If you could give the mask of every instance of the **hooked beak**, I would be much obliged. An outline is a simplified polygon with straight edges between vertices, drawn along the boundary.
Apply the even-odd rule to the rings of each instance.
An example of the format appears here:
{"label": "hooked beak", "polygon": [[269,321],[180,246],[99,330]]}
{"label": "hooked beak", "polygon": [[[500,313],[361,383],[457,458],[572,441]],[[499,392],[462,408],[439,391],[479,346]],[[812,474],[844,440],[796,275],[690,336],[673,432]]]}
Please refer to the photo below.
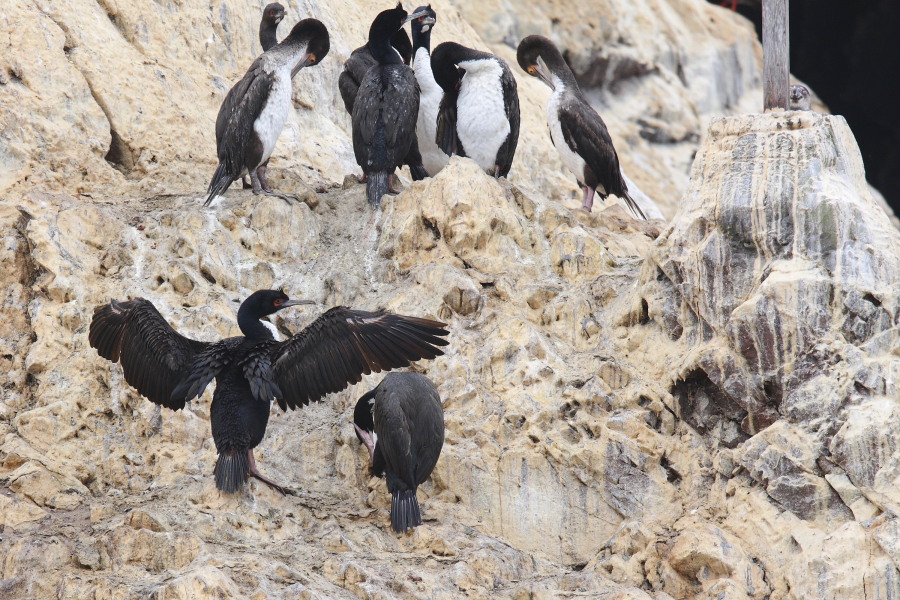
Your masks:
{"label": "hooked beak", "polygon": [[292,306],[305,305],[314,305],[316,302],[309,300],[288,300],[281,305],[281,308],[284,308]]}
{"label": "hooked beak", "polygon": [[298,63],[291,71],[291,77],[292,77],[303,68],[309,65],[314,59],[313,55],[307,52]]}
{"label": "hooked beak", "polygon": [[404,25],[410,21],[417,18],[422,17],[428,16],[428,13],[424,10],[423,10],[408,15],[404,20],[401,25]]}
{"label": "hooked beak", "polygon": [[550,71],[542,57],[537,58],[536,70],[538,77],[546,83],[551,89],[551,90],[555,90],[555,85],[552,80],[550,76]]}

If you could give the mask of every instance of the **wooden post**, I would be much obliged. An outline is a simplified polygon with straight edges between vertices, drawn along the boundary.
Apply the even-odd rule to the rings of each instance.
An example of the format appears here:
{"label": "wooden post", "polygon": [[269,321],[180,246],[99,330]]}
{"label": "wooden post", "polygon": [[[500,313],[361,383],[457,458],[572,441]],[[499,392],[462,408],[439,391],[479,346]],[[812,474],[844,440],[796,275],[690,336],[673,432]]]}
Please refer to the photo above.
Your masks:
{"label": "wooden post", "polygon": [[762,39],[764,58],[764,110],[776,108],[788,109],[789,103],[789,16],[788,12],[789,0],[762,0],[762,17],[763,34]]}

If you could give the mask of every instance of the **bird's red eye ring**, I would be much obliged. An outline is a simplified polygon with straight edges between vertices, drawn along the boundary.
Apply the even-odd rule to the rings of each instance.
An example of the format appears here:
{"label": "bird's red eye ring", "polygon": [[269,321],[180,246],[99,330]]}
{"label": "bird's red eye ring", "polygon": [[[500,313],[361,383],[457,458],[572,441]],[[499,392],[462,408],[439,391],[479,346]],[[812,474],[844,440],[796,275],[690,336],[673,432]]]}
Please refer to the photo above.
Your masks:
{"label": "bird's red eye ring", "polygon": [[276,306],[279,306],[283,304],[284,300],[280,298],[278,298],[273,300],[273,304]]}

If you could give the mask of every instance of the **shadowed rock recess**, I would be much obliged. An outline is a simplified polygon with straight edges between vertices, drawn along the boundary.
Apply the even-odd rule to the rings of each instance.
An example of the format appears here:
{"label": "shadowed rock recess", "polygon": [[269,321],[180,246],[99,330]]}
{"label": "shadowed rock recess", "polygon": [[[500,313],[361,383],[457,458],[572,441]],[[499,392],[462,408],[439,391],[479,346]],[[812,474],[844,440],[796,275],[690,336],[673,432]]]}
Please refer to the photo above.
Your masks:
{"label": "shadowed rock recess", "polygon": [[[273,184],[298,200],[253,196],[235,186],[209,210],[199,206],[214,165],[213,123],[224,92],[254,58],[259,10],[236,2],[129,3],[64,1],[11,3],[0,18],[0,137],[0,387],[0,598],[93,600],[483,598],[649,600],[900,598],[900,339],[900,235],[866,187],[859,150],[843,118],[806,112],[745,115],[760,102],[758,51],[751,28],[730,12],[704,2],[522,2],[432,2],[439,16],[433,43],[451,39],[513,59],[515,43],[527,34],[553,32],[608,125],[630,177],[657,201],[670,223],[635,221],[619,203],[583,212],[574,179],[562,170],[545,128],[546,89],[516,71],[522,102],[522,138],[509,181],[489,178],[469,159],[454,158],[438,176],[409,184],[373,213],[354,179],[348,119],[337,95],[336,74],[380,7],[353,1],[305,3],[332,31],[332,51],[322,64],[297,74],[293,110],[269,166]],[[141,398],[86,341],[93,307],[114,298],[147,297],[179,332],[204,341],[237,334],[235,310],[251,290],[283,286],[291,297],[315,300],[318,306],[288,309],[271,319],[283,335],[299,330],[331,305],[380,308],[446,321],[451,331],[446,355],[414,366],[437,384],[445,407],[446,441],[432,478],[418,489],[425,523],[406,536],[391,533],[385,482],[368,477],[368,456],[350,424],[356,399],[381,380],[380,374],[291,414],[273,408],[265,439],[255,451],[261,470],[291,490],[285,497],[254,480],[234,496],[217,493],[211,476],[216,455],[209,428],[210,392],[174,413]],[[281,34],[302,16],[290,5]]]}

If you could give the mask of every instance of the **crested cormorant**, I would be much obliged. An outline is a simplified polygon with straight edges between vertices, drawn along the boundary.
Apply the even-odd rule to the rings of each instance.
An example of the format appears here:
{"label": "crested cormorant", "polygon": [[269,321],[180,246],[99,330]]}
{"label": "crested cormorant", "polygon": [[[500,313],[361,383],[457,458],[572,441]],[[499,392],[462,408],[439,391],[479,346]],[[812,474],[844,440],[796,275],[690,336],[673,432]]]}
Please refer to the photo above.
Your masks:
{"label": "crested cormorant", "polygon": [[291,306],[312,302],[291,300],[282,290],[259,290],[248,297],[239,307],[237,321],[243,335],[214,342],[197,341],[178,334],[147,299],[139,298],[122,302],[114,300],[95,309],[89,332],[89,342],[101,356],[113,362],[121,362],[125,380],[142,395],[158,405],[179,411],[189,400],[201,395],[214,377],[217,382],[210,411],[211,428],[218,455],[215,470],[216,488],[227,493],[235,493],[251,475],[283,493],[283,489],[257,471],[253,451],[263,438],[273,397],[283,410],[295,409],[360,381],[362,374],[403,367],[420,358],[433,358],[443,353],[437,346],[446,346],[444,323],[382,311],[370,312],[341,307],[332,308],[300,332],[282,342],[275,341],[271,332],[259,319]]}
{"label": "crested cormorant", "polygon": [[438,145],[448,155],[456,154],[470,157],[483,169],[495,177],[506,176],[510,169],[518,140],[520,121],[520,113],[516,82],[506,62],[495,55],[465,47],[453,42],[445,42],[436,47],[431,57],[433,76],[444,92],[438,112],[436,139]]}
{"label": "crested cormorant", "polygon": [[[409,19],[416,18],[417,14],[409,15],[399,6],[377,14],[370,28],[367,46],[376,62],[367,72],[361,83],[354,102],[352,114],[353,145],[356,160],[366,176],[367,196],[370,205],[377,208],[383,195],[389,191],[389,177],[406,159],[415,139],[415,128],[419,99],[419,89],[412,70],[404,64],[397,52],[390,46],[390,39]],[[428,176],[423,167],[421,176]]]}
{"label": "crested cormorant", "polygon": [[287,37],[255,60],[245,75],[227,94],[221,106],[217,120],[217,152],[219,163],[209,186],[205,206],[209,205],[214,197],[225,192],[232,182],[245,173],[249,173],[254,193],[274,194],[264,175],[261,179],[257,173],[258,167],[266,163],[282,130],[291,106],[292,77],[303,67],[315,65],[327,55],[330,45],[328,31],[322,23],[315,19],[304,19],[297,23]]}
{"label": "crested cormorant", "polygon": [[518,63],[527,73],[544,81],[553,91],[547,106],[547,117],[552,141],[561,156],[563,164],[574,174],[583,192],[583,209],[591,212],[595,189],[604,200],[610,193],[622,198],[634,213],[645,219],[644,213],[629,193],[621,172],[618,157],[607,129],[599,114],[592,108],[580,90],[573,73],[552,41],[542,36],[534,35],[525,38],[520,42],[517,52]]}
{"label": "crested cormorant", "polygon": [[436,175],[448,162],[449,158],[436,144],[437,115],[443,92],[432,74],[430,51],[430,36],[436,21],[436,12],[429,5],[417,8],[415,12],[425,14],[412,20],[411,25],[413,44],[413,69],[420,88],[419,108],[416,129],[418,145],[422,158],[422,164],[430,176]]}
{"label": "crested cormorant", "polygon": [[440,454],[444,440],[443,408],[436,386],[426,377],[416,372],[388,373],[379,385],[359,399],[354,411],[354,426],[360,440],[367,446],[372,463],[371,471],[374,476],[385,476],[388,489],[392,495],[391,524],[394,531],[404,532],[422,523],[416,488],[426,480],[433,470]]}
{"label": "crested cormorant", "polygon": [[[352,117],[354,103],[361,83],[369,69],[378,63],[370,51],[368,43],[354,50],[346,61],[338,80],[339,91],[347,111]],[[390,46],[398,53],[404,64],[409,65],[412,54],[412,45],[405,29],[401,28],[391,37]],[[414,180],[421,180],[429,175],[422,165],[422,159],[417,143],[413,142],[403,162],[409,166],[411,174]],[[361,184],[367,180],[365,175],[360,180]],[[391,184],[390,193],[397,193]]]}

